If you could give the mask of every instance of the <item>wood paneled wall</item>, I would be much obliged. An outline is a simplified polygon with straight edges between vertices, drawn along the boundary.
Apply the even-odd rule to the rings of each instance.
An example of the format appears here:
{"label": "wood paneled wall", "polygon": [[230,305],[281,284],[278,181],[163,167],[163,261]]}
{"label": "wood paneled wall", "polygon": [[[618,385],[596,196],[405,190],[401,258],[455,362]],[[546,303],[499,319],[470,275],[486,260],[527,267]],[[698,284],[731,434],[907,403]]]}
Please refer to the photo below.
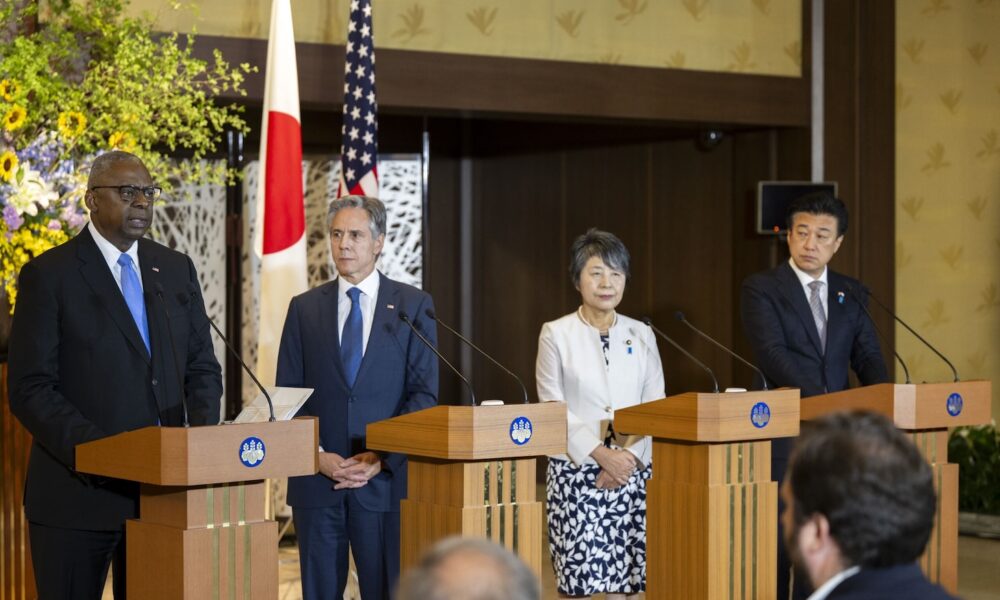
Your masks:
{"label": "wood paneled wall", "polygon": [[0,441],[0,468],[2,479],[0,490],[0,565],[0,598],[7,600],[28,600],[36,597],[28,544],[27,525],[22,508],[25,472],[32,439],[10,412],[7,397],[7,366],[5,362],[0,364]]}

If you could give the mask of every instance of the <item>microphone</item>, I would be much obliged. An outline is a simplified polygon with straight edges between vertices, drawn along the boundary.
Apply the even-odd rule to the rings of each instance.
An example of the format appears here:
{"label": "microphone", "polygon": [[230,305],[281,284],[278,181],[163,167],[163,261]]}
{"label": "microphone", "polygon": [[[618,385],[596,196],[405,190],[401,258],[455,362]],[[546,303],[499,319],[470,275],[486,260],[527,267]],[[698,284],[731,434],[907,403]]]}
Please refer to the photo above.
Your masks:
{"label": "microphone", "polygon": [[162,283],[158,280],[153,282],[155,294],[159,299],[164,318],[164,325],[167,331],[169,344],[171,348],[171,353],[173,357],[175,375],[180,394],[183,417],[183,427],[190,427],[184,380],[180,368],[180,362],[177,353],[176,347],[170,326],[170,320],[164,296],[164,289]]}
{"label": "microphone", "polygon": [[[269,410],[269,422],[275,422],[275,418],[273,404],[272,400],[268,392],[248,366],[220,329],[210,317],[206,314],[207,320],[211,326],[222,340],[229,351],[237,360],[245,371],[263,394],[267,402]],[[184,305],[190,302],[190,298],[195,292],[189,289],[188,293],[178,293],[177,297],[179,302]]]}
{"label": "microphone", "polygon": [[675,319],[683,323],[701,337],[707,340],[756,372],[760,377],[765,391],[769,390],[766,378],[764,374],[759,368],[713,338],[703,331],[697,328],[687,320],[685,314],[681,311],[675,311]]}
{"label": "microphone", "polygon": [[713,381],[713,393],[719,393],[719,388],[717,380],[713,372],[708,366],[682,347],[668,336],[653,325],[652,320],[648,317],[643,317],[641,320],[655,332],[658,336],[666,341],[676,349],[695,363],[707,372]]}
{"label": "microphone", "polygon": [[[897,352],[894,347],[889,345],[888,342],[880,329],[874,320],[870,312],[863,301],[858,300],[858,304],[861,308],[873,326],[880,340],[889,347],[892,352],[904,371],[906,384],[912,384],[910,374],[906,364]],[[856,296],[852,286],[848,285],[847,290],[852,296]]]}
{"label": "microphone", "polygon": [[468,379],[441,354],[435,346],[423,335],[419,331],[415,326],[405,311],[400,311],[399,316],[400,320],[407,324],[416,336],[448,367],[464,382],[467,387],[470,396],[471,406],[477,406],[472,386]]}
{"label": "microphone", "polygon": [[867,288],[863,289],[869,299],[871,299],[897,322],[899,323],[944,361],[951,368],[953,375],[953,382],[959,382],[960,378],[954,365],[940,352],[925,339],[921,336],[912,328],[870,292]]}
{"label": "microphone", "polygon": [[521,379],[515,374],[471,341],[450,326],[438,319],[432,309],[428,308],[425,311],[426,316],[451,333],[467,345],[475,350],[517,381],[523,392],[523,404],[529,404],[528,393]]}

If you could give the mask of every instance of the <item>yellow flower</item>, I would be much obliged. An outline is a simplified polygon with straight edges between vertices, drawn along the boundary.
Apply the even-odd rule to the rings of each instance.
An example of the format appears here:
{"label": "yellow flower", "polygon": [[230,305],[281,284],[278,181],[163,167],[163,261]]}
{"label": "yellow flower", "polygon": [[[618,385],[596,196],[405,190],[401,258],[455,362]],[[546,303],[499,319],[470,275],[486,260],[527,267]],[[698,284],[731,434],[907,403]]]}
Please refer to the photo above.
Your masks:
{"label": "yellow flower", "polygon": [[87,123],[87,119],[82,113],[75,111],[67,111],[60,114],[58,118],[58,129],[63,136],[71,138],[79,136],[85,130]]}
{"label": "yellow flower", "polygon": [[7,182],[11,181],[18,167],[18,159],[15,153],[11,151],[5,151],[0,157],[0,178]]}
{"label": "yellow flower", "polygon": [[26,109],[20,105],[14,104],[7,112],[4,118],[4,128],[8,131],[13,131],[21,127],[24,123],[26,119]]}
{"label": "yellow flower", "polygon": [[0,95],[6,102],[12,102],[19,92],[20,88],[19,84],[13,80],[3,79],[5,80],[0,81]]}
{"label": "yellow flower", "polygon": [[126,132],[117,131],[109,135],[108,144],[111,149],[118,149],[126,151],[130,151],[134,148],[135,142],[134,138],[131,134]]}

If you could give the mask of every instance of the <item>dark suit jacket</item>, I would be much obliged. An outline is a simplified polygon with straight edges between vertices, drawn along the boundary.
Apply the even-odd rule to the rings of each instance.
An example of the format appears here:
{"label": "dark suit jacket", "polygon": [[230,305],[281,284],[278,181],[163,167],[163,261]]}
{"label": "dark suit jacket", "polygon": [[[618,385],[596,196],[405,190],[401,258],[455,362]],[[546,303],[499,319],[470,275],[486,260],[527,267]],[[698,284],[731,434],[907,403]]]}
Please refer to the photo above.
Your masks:
{"label": "dark suit jacket", "polygon": [[[218,423],[222,373],[213,351],[209,327],[193,262],[186,256],[147,239],[138,240],[139,265],[145,293],[151,352],[147,351],[115,279],[88,229],[84,229],[78,236],[30,261],[21,271],[9,350],[9,395],[11,410],[34,437],[27,474],[24,500],[27,519],[46,525],[87,530],[115,530],[137,515],[138,485],[122,481],[87,477],[74,471],[77,444],[156,424],[179,426],[183,421],[178,373],[182,373],[192,425]],[[169,326],[181,365],[176,366],[167,331]],[[157,282],[164,287],[164,301],[153,295]]]}
{"label": "dark suit jacket", "polygon": [[[298,414],[319,417],[320,443],[325,451],[334,452],[346,458],[366,450],[366,426],[371,423],[432,406],[437,403],[438,377],[437,358],[398,317],[404,311],[423,335],[436,345],[436,326],[425,314],[426,309],[433,308],[432,299],[427,293],[380,275],[378,298],[366,350],[353,388],[348,388],[343,371],[338,330],[338,282],[334,280],[293,298],[290,304],[280,343],[276,381],[279,386],[307,387],[316,389]],[[383,470],[360,489],[334,491],[331,480],[322,475],[289,478],[288,503],[293,507],[319,507],[335,504],[338,494],[352,493],[368,511],[399,511],[399,500],[406,496],[406,464],[404,455],[389,454],[384,457]]]}
{"label": "dark suit jacket", "polygon": [[[763,372],[771,387],[799,387],[802,398],[843,390],[849,388],[849,368],[854,371],[863,386],[890,381],[873,325],[858,302],[867,302],[864,286],[857,280],[828,270],[827,300],[828,310],[826,350],[822,351],[818,332],[803,287],[789,264],[785,262],[775,269],[750,276],[743,282],[740,306],[744,332],[752,347],[756,363]],[[790,443],[780,442],[773,445],[773,455],[778,461],[788,457]],[[780,480],[781,472],[773,474]]]}
{"label": "dark suit jacket", "polygon": [[853,576],[846,579],[836,586],[827,597],[827,600],[883,600],[898,599],[915,600],[955,600],[952,596],[936,585],[929,582],[917,564],[907,564],[881,569],[863,569]]}

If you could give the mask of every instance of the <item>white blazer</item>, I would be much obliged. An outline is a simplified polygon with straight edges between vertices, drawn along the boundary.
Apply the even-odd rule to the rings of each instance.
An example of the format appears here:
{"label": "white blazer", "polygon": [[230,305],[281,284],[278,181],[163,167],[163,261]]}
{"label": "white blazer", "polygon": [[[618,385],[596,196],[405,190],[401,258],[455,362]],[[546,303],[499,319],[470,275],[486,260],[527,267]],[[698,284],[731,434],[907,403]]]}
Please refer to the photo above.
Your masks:
{"label": "white blazer", "polygon": [[[609,331],[608,363],[606,364],[599,331],[584,321],[579,311],[544,324],[540,334],[536,366],[536,378],[539,401],[559,401],[567,403],[567,455],[552,455],[556,458],[569,459],[577,465],[596,464],[590,454],[596,447],[603,444],[604,436],[616,410],[665,397],[663,371],[654,335],[649,327],[637,320],[618,314]],[[616,431],[616,446],[630,451],[646,465],[651,464],[651,438],[640,436],[626,436]]]}

